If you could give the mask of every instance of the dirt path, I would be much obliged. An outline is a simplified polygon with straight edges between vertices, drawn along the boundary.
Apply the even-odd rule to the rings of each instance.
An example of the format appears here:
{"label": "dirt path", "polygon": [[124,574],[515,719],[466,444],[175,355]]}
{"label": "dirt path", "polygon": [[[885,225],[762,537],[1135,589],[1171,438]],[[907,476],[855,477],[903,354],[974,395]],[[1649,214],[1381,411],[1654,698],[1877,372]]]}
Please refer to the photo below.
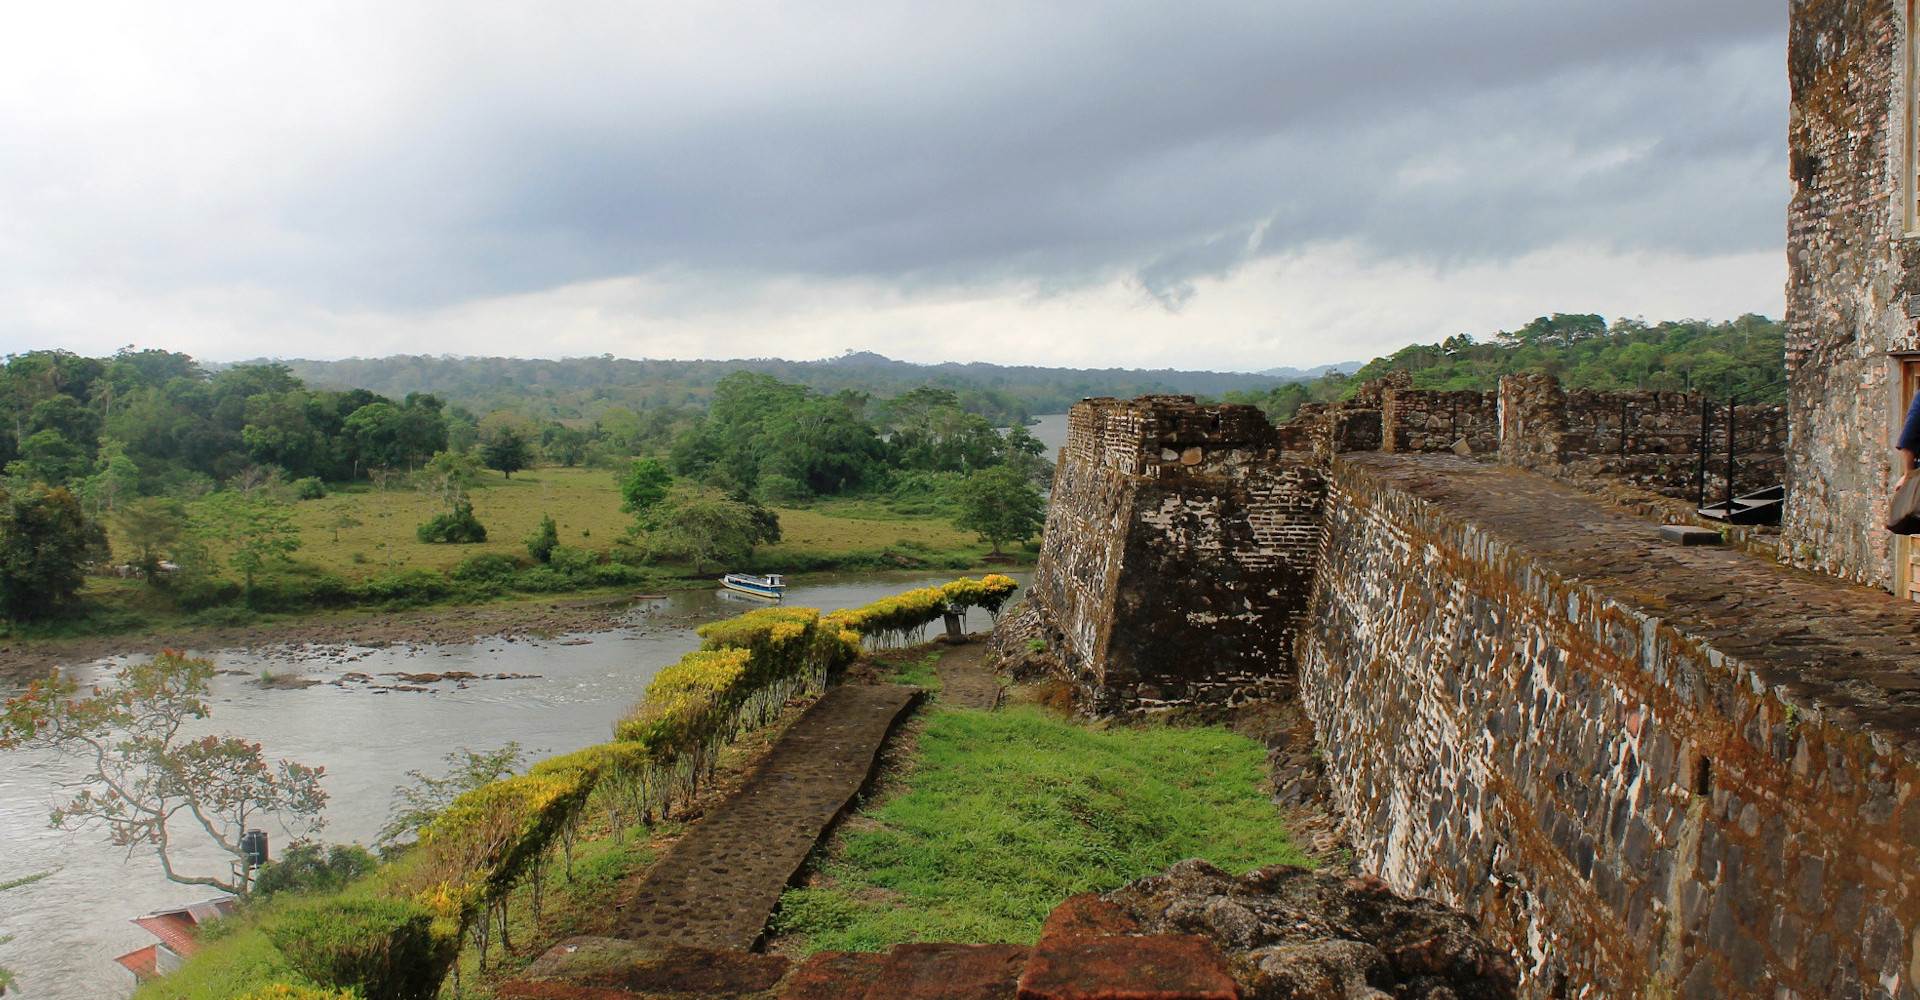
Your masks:
{"label": "dirt path", "polygon": [[941,688],[937,697],[941,703],[953,707],[991,711],[1000,705],[1002,689],[997,679],[985,666],[986,634],[969,636],[969,642],[945,648],[936,666]]}
{"label": "dirt path", "polygon": [[892,685],[845,685],[830,690],[777,741],[764,762],[735,795],[716,806],[651,867],[622,907],[625,922],[614,930],[614,936],[645,946],[748,950],[757,942],[780,896],[821,835],[869,779],[884,739],[915,701],[918,689]]}

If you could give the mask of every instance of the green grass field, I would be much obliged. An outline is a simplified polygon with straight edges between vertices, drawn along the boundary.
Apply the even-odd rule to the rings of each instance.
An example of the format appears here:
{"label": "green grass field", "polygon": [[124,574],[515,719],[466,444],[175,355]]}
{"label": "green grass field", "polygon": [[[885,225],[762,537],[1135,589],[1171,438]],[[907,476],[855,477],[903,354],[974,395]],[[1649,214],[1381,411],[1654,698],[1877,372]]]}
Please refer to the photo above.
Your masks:
{"label": "green grass field", "polygon": [[[415,527],[443,509],[437,496],[408,489],[381,491],[365,484],[293,505],[303,544],[294,559],[354,579],[392,568],[448,569],[474,553],[488,552],[524,557],[524,538],[536,528],[544,514],[555,517],[562,545],[604,550],[626,535],[633,518],[623,512],[615,473],[608,470],[553,467],[529,470],[507,479],[490,472],[485,486],[470,493],[476,515],[488,531],[488,542],[468,545],[426,544],[416,541]],[[988,549],[972,533],[955,530],[943,516],[903,515],[876,501],[835,499],[805,508],[779,508],[784,540],[756,551],[756,563],[776,563],[786,557],[904,549],[924,553],[979,555]],[[332,524],[342,513],[359,523],[335,529]],[[115,539],[117,552],[127,551],[123,539]]]}
{"label": "green grass field", "polygon": [[1184,859],[1198,856],[1234,873],[1276,862],[1310,863],[1290,842],[1275,808],[1263,792],[1265,750],[1259,743],[1224,729],[1159,726],[1096,729],[1068,722],[1029,705],[992,713],[937,708],[928,716],[910,767],[897,779],[906,785],[848,820],[837,851],[820,864],[818,884],[786,892],[778,919],[780,933],[804,935],[804,949],[871,951],[906,941],[1033,942],[1050,908],[1071,894],[1110,889]]}

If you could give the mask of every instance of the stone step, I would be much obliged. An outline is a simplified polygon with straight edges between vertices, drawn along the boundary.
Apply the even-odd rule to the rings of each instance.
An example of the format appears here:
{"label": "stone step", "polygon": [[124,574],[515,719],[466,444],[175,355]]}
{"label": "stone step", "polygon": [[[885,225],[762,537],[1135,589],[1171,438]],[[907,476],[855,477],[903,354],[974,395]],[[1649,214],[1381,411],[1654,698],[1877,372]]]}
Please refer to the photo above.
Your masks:
{"label": "stone step", "polygon": [[497,995],[504,1000],[687,1000],[743,1000],[765,997],[785,978],[791,963],[785,957],[718,949],[651,945],[611,938],[577,937],[561,941],[525,970],[517,980],[503,985]]}

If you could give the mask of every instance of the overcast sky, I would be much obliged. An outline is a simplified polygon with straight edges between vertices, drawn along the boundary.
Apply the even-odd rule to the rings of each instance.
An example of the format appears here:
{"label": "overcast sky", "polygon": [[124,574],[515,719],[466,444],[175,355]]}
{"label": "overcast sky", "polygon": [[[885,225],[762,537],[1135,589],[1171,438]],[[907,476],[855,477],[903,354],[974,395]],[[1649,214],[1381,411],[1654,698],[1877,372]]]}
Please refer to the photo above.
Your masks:
{"label": "overcast sky", "polygon": [[909,360],[1239,369],[1345,361],[1463,331],[1481,336],[1553,310],[1664,318],[1781,314],[1784,282],[1786,4],[1751,0],[1484,0],[1041,2],[349,3],[177,2],[17,4],[0,39],[0,353],[55,347],[101,354],[128,344],[188,351],[204,358],[377,356],[392,353],[813,358],[866,349]]}

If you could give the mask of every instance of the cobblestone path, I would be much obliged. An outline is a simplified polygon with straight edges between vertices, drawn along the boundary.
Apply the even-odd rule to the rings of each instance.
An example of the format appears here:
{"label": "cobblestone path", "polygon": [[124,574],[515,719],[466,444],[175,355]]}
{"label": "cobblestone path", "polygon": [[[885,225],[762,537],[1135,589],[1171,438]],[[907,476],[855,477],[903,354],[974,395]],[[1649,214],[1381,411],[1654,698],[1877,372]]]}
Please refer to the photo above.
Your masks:
{"label": "cobblestone path", "polygon": [[843,685],[830,690],[782,735],[741,789],[702,818],[654,865],[622,906],[624,922],[615,935],[644,948],[685,947],[746,951],[756,943],[781,894],[825,830],[871,776],[881,744],[917,698],[919,689],[893,685]]}
{"label": "cobblestone path", "polygon": [[1680,545],[1660,540],[1656,524],[1603,505],[1583,491],[1538,475],[1450,456],[1353,454],[1342,458],[1416,496],[1444,506],[1448,514],[1476,525],[1570,577],[1682,626],[1759,669],[1768,685],[1782,685],[1798,697],[1846,714],[1900,744],[1914,744],[1920,731],[1920,603],[1899,600],[1888,593],[1793,569],[1730,547]]}

